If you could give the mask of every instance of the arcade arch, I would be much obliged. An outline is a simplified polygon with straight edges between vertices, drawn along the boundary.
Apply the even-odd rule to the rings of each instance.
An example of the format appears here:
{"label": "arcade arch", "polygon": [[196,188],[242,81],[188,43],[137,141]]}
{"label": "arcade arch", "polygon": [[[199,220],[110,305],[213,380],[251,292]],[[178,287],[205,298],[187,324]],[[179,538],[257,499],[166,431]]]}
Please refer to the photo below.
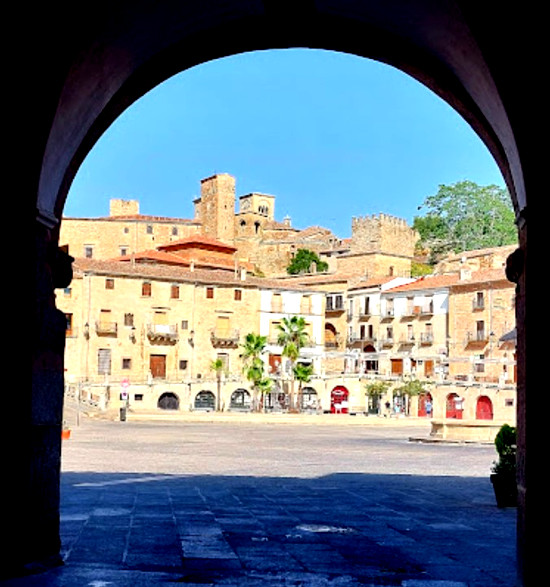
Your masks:
{"label": "arcade arch", "polygon": [[[16,565],[53,556],[59,551],[58,511],[59,477],[46,472],[59,470],[61,413],[63,389],[62,362],[65,321],[54,308],[53,289],[71,283],[70,259],[57,249],[57,232],[67,192],[78,167],[99,137],[130,104],[171,75],[209,59],[253,49],[306,46],[344,51],[390,63],[419,80],[447,101],[470,123],[494,156],[504,176],[516,210],[521,250],[509,263],[508,275],[518,283],[518,462],[519,512],[518,541],[521,568],[526,540],[526,465],[527,437],[526,338],[527,271],[526,186],[535,194],[538,177],[530,148],[537,109],[530,104],[530,72],[537,67],[521,34],[532,34],[528,8],[500,8],[498,13],[478,10],[469,3],[458,0],[436,3],[426,0],[377,2],[341,2],[336,9],[329,3],[255,3],[231,0],[219,10],[209,3],[153,2],[119,2],[115,8],[98,0],[84,19],[65,13],[63,3],[36,10],[35,22],[40,24],[30,37],[28,53],[32,55],[31,76],[42,91],[32,110],[33,133],[26,143],[26,174],[22,174],[19,192],[36,195],[35,254],[36,273],[35,288],[36,304],[33,355],[33,388],[19,403],[30,446],[21,447],[22,475],[11,476],[26,504],[17,523],[26,542],[12,540],[6,558]],[[539,528],[529,530],[535,537]]]}

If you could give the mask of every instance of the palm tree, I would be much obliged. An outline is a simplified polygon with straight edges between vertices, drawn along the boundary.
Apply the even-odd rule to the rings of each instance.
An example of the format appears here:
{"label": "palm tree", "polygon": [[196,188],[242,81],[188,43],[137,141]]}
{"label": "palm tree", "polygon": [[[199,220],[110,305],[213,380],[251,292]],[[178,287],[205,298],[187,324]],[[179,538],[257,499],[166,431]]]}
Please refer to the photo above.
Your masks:
{"label": "palm tree", "polygon": [[290,318],[283,318],[281,323],[278,327],[279,333],[277,343],[283,347],[282,355],[289,359],[291,366],[291,382],[290,405],[291,410],[295,408],[294,393],[294,377],[295,379],[294,369],[301,350],[308,343],[308,336],[306,332],[306,323],[304,317],[300,316],[293,316]]}
{"label": "palm tree", "polygon": [[313,373],[313,365],[307,364],[297,363],[294,368],[294,378],[299,381],[298,398],[298,404],[301,409],[302,406],[302,394],[303,384],[309,382]]}
{"label": "palm tree", "polygon": [[216,373],[217,389],[217,403],[216,410],[221,412],[221,378],[224,367],[224,363],[222,359],[219,358],[212,361],[210,365],[210,369]]}
{"label": "palm tree", "polygon": [[267,343],[267,337],[252,333],[248,333],[245,338],[245,342],[241,346],[243,352],[239,355],[243,360],[244,364],[243,371],[247,379],[251,381],[254,394],[254,410],[258,409],[257,393],[265,386],[262,382],[264,378],[264,364],[261,358],[261,354],[265,351],[265,347]]}

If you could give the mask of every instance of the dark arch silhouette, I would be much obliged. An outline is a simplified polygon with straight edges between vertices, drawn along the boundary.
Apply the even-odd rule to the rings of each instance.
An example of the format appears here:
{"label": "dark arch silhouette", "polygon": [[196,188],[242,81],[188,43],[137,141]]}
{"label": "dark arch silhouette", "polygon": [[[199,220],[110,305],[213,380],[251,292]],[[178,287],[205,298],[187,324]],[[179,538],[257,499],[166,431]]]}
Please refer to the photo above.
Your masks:
{"label": "dark arch silhouette", "polygon": [[[459,0],[322,1],[232,0],[221,3],[169,0],[117,1],[98,0],[80,5],[78,12],[65,2],[35,5],[31,14],[9,22],[21,27],[24,60],[16,66],[29,85],[23,89],[32,100],[19,120],[25,120],[24,153],[17,151],[18,190],[36,211],[33,227],[35,238],[35,322],[33,332],[33,389],[17,397],[18,420],[25,429],[25,442],[13,449],[19,469],[9,476],[20,501],[17,532],[5,531],[10,537],[5,558],[17,569],[25,563],[59,557],[59,480],[61,411],[63,392],[64,317],[55,309],[54,288],[67,286],[71,279],[70,258],[58,249],[58,227],[68,189],[83,159],[104,131],[135,100],[172,75],[207,60],[251,50],[296,47],[321,48],[347,52],[388,63],[413,76],[443,98],[467,120],[492,153],[505,178],[516,212],[521,251],[510,261],[506,274],[517,283],[518,461],[519,514],[518,535],[520,578],[528,539],[540,533],[532,525],[537,517],[526,506],[526,452],[535,449],[527,434],[528,392],[526,381],[527,332],[525,322],[528,299],[527,284],[527,198],[546,190],[534,144],[541,117],[534,101],[536,74],[542,70],[529,40],[539,37],[534,25],[540,16],[532,6],[511,4],[479,9],[478,3]],[[531,207],[542,205],[531,197]]]}

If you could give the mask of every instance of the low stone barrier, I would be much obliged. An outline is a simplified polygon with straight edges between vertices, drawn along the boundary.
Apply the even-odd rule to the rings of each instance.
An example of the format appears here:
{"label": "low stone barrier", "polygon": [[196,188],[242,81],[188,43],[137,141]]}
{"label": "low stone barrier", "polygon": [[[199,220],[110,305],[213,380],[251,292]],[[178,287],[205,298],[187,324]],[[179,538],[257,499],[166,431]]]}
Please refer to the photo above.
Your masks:
{"label": "low stone barrier", "polygon": [[482,442],[493,443],[496,435],[504,422],[490,420],[472,420],[450,419],[443,419],[441,420],[431,420],[431,427],[430,438],[434,440],[438,439],[443,440],[461,442]]}

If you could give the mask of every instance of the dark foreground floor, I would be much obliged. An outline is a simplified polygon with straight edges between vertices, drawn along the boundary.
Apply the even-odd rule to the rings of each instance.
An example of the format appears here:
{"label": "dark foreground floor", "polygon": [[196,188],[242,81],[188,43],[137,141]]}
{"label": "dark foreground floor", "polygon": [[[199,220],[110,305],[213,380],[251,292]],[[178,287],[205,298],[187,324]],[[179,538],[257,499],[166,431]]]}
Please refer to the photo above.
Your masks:
{"label": "dark foreground floor", "polygon": [[[5,585],[115,587],[178,583],[182,584],[318,586],[385,585],[405,587],[512,587],[515,582],[515,509],[497,510],[488,477],[348,472],[308,476],[286,476],[274,467],[274,475],[132,473],[69,471],[63,474],[61,527],[65,565],[43,574],[12,580]],[[414,446],[394,442],[395,450],[414,451]],[[357,432],[342,432],[344,440]],[[226,432],[217,430],[217,440]]]}

